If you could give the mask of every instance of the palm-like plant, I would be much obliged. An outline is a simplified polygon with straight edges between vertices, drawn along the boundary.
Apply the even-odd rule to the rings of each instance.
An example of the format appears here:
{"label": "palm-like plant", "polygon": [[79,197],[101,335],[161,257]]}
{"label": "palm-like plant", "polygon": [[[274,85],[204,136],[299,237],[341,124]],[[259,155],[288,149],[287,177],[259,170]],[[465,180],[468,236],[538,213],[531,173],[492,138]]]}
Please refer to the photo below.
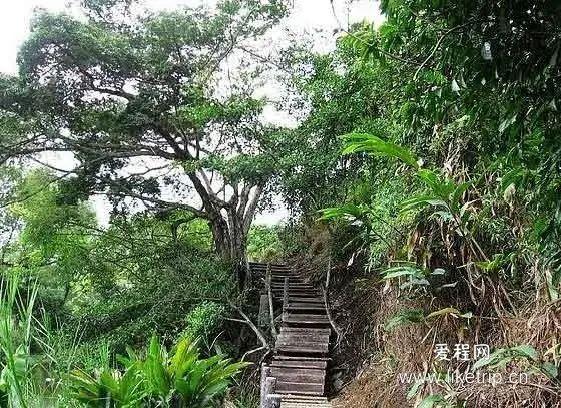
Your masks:
{"label": "palm-like plant", "polygon": [[141,363],[141,369],[146,380],[147,388],[152,398],[158,399],[166,403],[172,403],[177,406],[188,408],[200,408],[207,407],[212,400],[223,393],[230,383],[232,377],[249,364],[244,362],[234,363],[220,355],[201,360],[197,342],[186,337],[179,341],[169,356],[165,348],[160,345],[157,336],[152,336],[149,349],[145,361]]}
{"label": "palm-like plant", "polygon": [[139,357],[134,351],[128,349],[128,357],[119,357],[120,362],[126,367],[123,374],[116,370],[104,370],[96,378],[82,371],[73,371],[72,378],[75,398],[91,407],[100,407],[125,408],[143,406],[159,406],[189,408],[207,408],[213,400],[223,394],[235,374],[249,363],[234,363],[220,355],[201,360],[196,341],[185,338],[178,342],[170,354],[161,344],[157,336],[153,336],[144,358]]}
{"label": "palm-like plant", "polygon": [[416,209],[430,207],[434,210],[432,215],[452,224],[456,232],[467,239],[473,254],[486,260],[486,256],[481,248],[469,231],[467,225],[469,217],[469,202],[463,203],[463,197],[473,183],[469,182],[458,183],[446,177],[442,177],[436,170],[422,168],[422,160],[418,159],[413,153],[403,147],[382,139],[376,135],[360,133],[351,133],[341,136],[345,144],[342,154],[352,154],[364,152],[370,155],[396,158],[414,170],[418,178],[426,187],[426,191],[421,194],[416,195],[402,202],[402,211],[406,212]]}
{"label": "palm-like plant", "polygon": [[81,370],[76,370],[71,373],[71,387],[74,393],[74,398],[89,407],[96,408],[130,408],[139,406],[146,395],[143,385],[143,380],[138,369],[138,365],[136,364],[128,367],[126,371],[122,374],[117,370],[104,369],[96,378]]}

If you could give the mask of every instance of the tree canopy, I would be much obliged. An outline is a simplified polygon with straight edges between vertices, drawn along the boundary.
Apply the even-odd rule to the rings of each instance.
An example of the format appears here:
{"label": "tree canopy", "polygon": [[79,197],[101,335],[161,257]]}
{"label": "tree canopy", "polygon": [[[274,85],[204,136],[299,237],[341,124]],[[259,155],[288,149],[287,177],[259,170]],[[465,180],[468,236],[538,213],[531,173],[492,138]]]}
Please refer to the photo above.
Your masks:
{"label": "tree canopy", "polygon": [[[242,256],[251,222],[272,170],[270,155],[275,145],[275,129],[264,126],[259,119],[262,103],[252,98],[251,64],[246,64],[248,79],[244,84],[227,84],[222,80],[216,82],[222,64],[245,42],[252,41],[262,35],[286,13],[285,4],[277,1],[221,1],[215,10],[185,8],[170,12],[138,13],[118,2],[84,1],[85,18],[41,11],[33,19],[31,35],[19,52],[20,76],[2,78],[1,118],[3,131],[0,140],[1,161],[33,155],[45,152],[71,152],[78,165],[68,173],[66,192],[70,199],[83,198],[90,194],[105,194],[113,201],[115,209],[123,209],[124,197],[140,201],[147,207],[162,212],[178,209],[187,210],[195,217],[205,218],[212,227],[216,248],[227,258],[238,259]],[[124,16],[115,18],[118,5]],[[193,192],[198,200],[185,200]],[[169,200],[166,196],[183,197]]]}

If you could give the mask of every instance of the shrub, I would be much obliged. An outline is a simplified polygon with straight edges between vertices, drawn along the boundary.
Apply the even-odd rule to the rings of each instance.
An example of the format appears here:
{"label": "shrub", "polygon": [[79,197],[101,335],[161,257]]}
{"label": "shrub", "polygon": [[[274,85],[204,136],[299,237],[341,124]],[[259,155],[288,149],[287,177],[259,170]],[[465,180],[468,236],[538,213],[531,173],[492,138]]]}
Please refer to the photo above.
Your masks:
{"label": "shrub", "polygon": [[73,394],[76,399],[90,407],[158,407],[162,406],[192,408],[202,408],[207,407],[224,393],[233,377],[248,363],[233,363],[219,354],[206,359],[201,359],[196,341],[191,341],[187,336],[179,341],[170,354],[154,334],[144,357],[140,357],[129,348],[128,357],[118,358],[124,366],[123,370],[102,369],[96,376],[81,370],[74,371],[71,376]]}

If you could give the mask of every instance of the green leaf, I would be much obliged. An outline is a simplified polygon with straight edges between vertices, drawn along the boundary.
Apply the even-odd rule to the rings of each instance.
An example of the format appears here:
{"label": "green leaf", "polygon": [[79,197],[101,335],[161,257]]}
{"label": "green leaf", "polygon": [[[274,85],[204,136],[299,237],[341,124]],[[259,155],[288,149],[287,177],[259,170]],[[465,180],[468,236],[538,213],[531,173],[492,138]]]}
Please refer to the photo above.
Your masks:
{"label": "green leaf", "polygon": [[433,170],[427,169],[420,169],[417,173],[417,177],[427,185],[431,190],[435,191],[437,190],[440,183],[440,181],[437,175]]}
{"label": "green leaf", "polygon": [[427,317],[427,319],[428,319],[445,315],[450,315],[457,316],[455,317],[461,316],[461,312],[457,309],[456,308],[448,307],[449,308],[444,308],[434,312],[430,313]]}
{"label": "green leaf", "polygon": [[409,324],[420,323],[424,321],[424,313],[422,309],[413,309],[411,310],[405,310],[401,311],[387,321],[384,327],[385,331],[389,332],[400,326]]}
{"label": "green leaf", "polygon": [[417,380],[416,380],[409,390],[406,396],[407,399],[409,400],[416,396],[419,389],[424,383],[424,381],[423,379],[419,379]]}
{"label": "green leaf", "polygon": [[538,358],[538,354],[536,350],[532,346],[528,345],[520,345],[509,349],[511,351],[518,355],[529,358],[530,359],[536,361]]}
{"label": "green leaf", "polygon": [[396,267],[392,267],[380,273],[383,275],[383,280],[388,280],[393,279],[404,276],[407,276],[419,278],[423,278],[424,276],[423,272],[419,268],[407,266],[398,266]]}
{"label": "green leaf", "polygon": [[500,134],[503,134],[510,126],[516,122],[517,118],[517,114],[514,114],[513,116],[502,121],[500,125],[498,130]]}
{"label": "green leaf", "polygon": [[444,403],[446,401],[445,400],[442,396],[437,394],[433,394],[426,397],[421,401],[417,407],[418,408],[434,408],[438,406],[438,404]]}
{"label": "green leaf", "polygon": [[366,152],[372,155],[391,157],[396,158],[416,169],[419,169],[418,159],[407,149],[394,143],[385,141],[377,136],[365,133],[350,133],[341,136],[345,144],[342,154],[351,154],[361,152]]}
{"label": "green leaf", "polygon": [[401,205],[401,212],[404,213],[411,211],[418,208],[427,206],[442,207],[448,211],[448,204],[441,199],[432,195],[419,195],[403,201]]}
{"label": "green leaf", "polygon": [[554,363],[548,362],[544,362],[541,366],[542,371],[551,379],[555,379],[559,376],[558,368]]}
{"label": "green leaf", "polygon": [[452,194],[451,201],[452,211],[457,211],[458,210],[460,206],[459,205],[461,201],[463,195],[472,184],[472,182],[464,182],[457,186]]}

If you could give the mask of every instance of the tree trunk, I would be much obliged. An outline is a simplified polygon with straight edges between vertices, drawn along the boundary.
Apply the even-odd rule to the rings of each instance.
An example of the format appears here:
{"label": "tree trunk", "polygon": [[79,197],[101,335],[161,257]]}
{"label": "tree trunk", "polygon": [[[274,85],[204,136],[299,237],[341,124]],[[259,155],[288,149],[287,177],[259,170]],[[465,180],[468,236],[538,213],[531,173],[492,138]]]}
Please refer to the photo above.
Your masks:
{"label": "tree trunk", "polygon": [[245,286],[248,275],[246,257],[247,238],[259,200],[263,190],[263,184],[258,184],[253,189],[249,185],[243,188],[240,193],[238,187],[234,189],[235,194],[227,201],[218,197],[211,189],[210,182],[203,173],[203,179],[207,185],[208,191],[194,174],[190,174],[191,179],[201,198],[206,215],[213,237],[216,252],[225,260],[229,261],[235,266],[239,285],[242,290]]}
{"label": "tree trunk", "polygon": [[246,259],[246,253],[247,239],[246,234],[241,225],[241,223],[235,222],[229,225],[222,217],[209,220],[210,227],[212,232],[215,249],[219,256],[223,259],[231,263],[235,268],[238,284],[241,290],[245,287],[247,274]]}

